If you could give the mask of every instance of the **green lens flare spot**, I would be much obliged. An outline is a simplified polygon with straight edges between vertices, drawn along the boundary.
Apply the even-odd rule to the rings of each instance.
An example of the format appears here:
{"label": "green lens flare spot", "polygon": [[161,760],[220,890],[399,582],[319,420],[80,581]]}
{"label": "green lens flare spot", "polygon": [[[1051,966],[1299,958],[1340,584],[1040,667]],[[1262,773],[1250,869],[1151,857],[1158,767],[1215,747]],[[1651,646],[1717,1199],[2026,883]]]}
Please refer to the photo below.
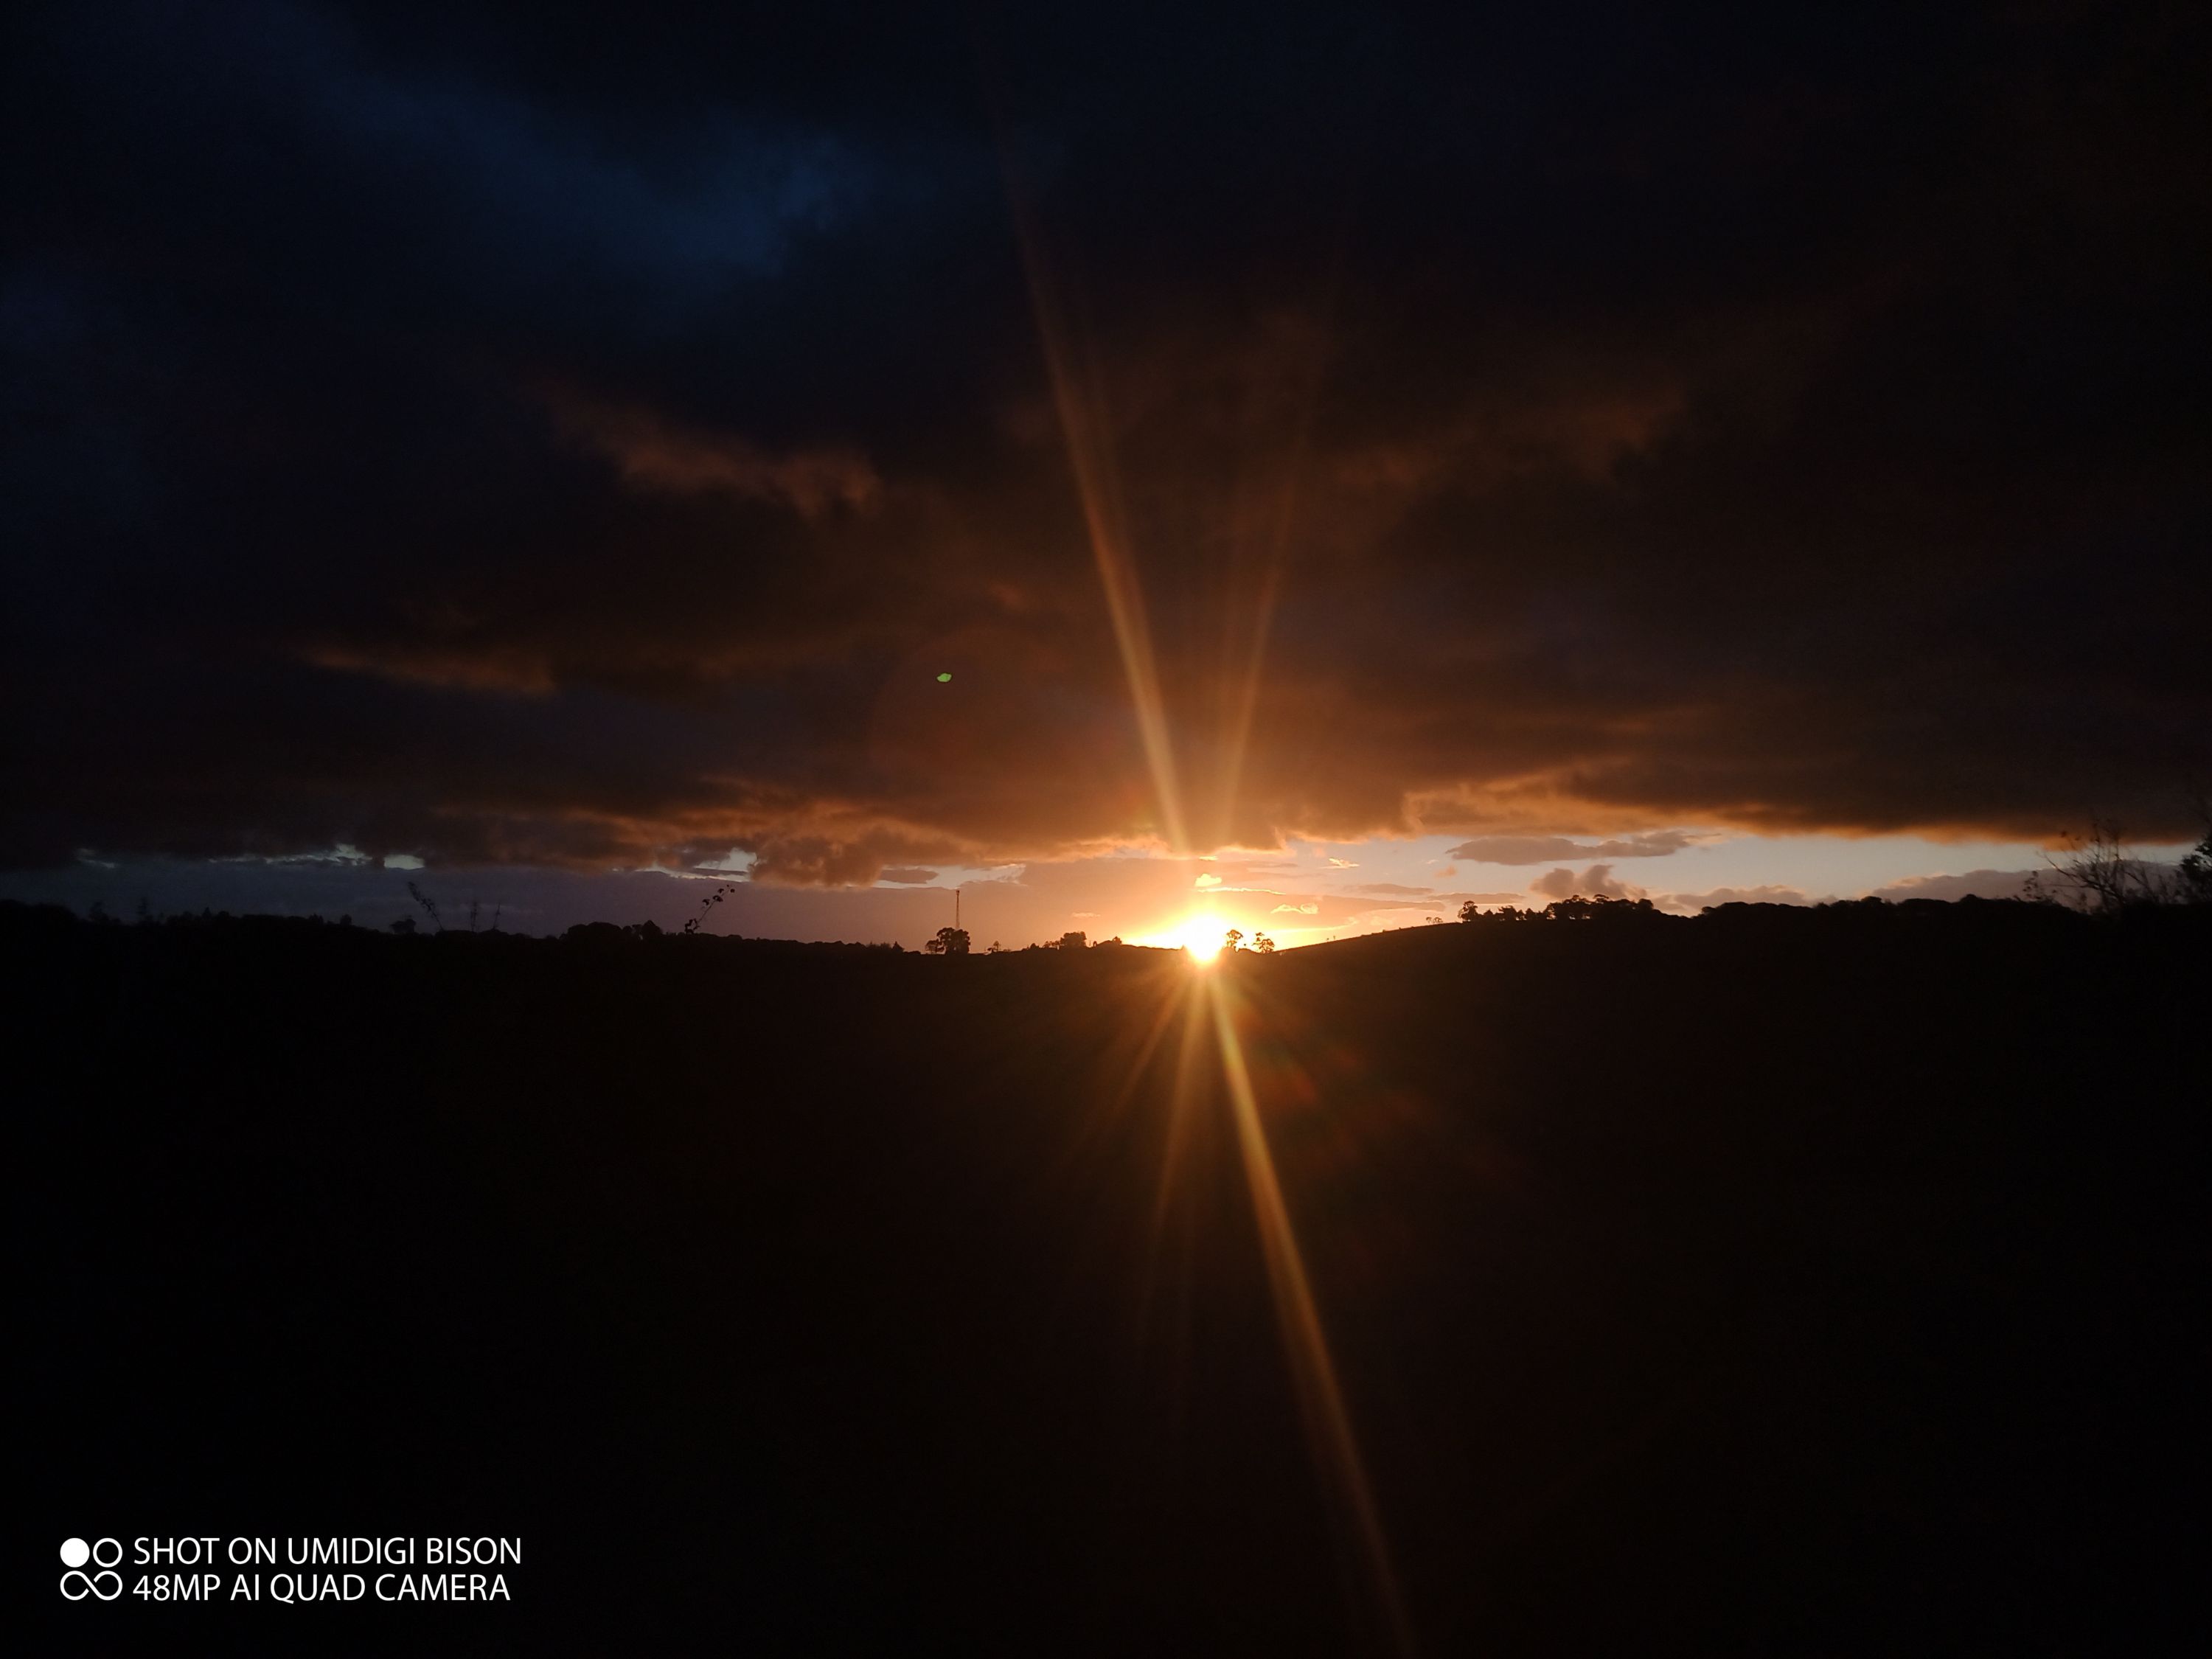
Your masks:
{"label": "green lens flare spot", "polygon": [[949,683],[953,678],[951,672],[939,672],[936,677],[938,683],[941,684]]}

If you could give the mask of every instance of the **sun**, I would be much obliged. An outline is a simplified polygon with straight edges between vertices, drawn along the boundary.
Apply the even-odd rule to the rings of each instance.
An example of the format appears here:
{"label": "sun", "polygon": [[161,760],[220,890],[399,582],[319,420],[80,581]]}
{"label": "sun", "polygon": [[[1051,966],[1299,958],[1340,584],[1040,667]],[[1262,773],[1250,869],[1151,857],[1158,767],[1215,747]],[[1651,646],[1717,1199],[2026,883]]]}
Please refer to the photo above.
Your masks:
{"label": "sun", "polygon": [[1200,965],[1211,965],[1224,945],[1225,933],[1231,924],[1215,913],[1194,912],[1163,929],[1138,939],[1136,943],[1158,947],[1182,949]]}

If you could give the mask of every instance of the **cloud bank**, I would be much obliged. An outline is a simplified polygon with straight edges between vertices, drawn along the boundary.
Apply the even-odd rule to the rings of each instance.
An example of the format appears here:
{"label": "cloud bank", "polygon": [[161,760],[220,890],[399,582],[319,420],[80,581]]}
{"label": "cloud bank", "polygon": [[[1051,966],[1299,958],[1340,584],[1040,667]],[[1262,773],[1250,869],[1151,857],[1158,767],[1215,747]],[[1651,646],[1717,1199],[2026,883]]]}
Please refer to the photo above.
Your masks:
{"label": "cloud bank", "polygon": [[10,30],[5,118],[42,161],[9,178],[0,301],[7,423],[0,860],[21,868],[101,856],[409,853],[436,866],[648,866],[748,857],[760,884],[832,885],[1163,844],[1170,829],[1130,670],[1152,687],[1191,850],[1423,831],[1468,836],[1449,856],[1594,878],[1682,845],[1655,824],[2048,836],[2105,812],[2145,837],[2185,827],[2182,786],[2212,771],[2202,548],[2212,540],[2202,295],[2212,285],[2193,179],[2205,20],[2170,8],[1694,21],[1635,9],[1429,24],[1327,8],[1283,9],[1263,28],[1137,7],[1102,33],[1079,14],[911,10],[870,32],[805,10],[587,27],[561,7],[33,6]]}

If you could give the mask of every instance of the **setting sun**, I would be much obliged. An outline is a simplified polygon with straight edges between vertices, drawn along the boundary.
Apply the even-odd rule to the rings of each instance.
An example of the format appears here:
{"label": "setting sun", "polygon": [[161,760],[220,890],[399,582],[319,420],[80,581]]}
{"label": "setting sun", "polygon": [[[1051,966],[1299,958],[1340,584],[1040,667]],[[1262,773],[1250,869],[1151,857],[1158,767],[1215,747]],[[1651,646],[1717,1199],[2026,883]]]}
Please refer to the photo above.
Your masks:
{"label": "setting sun", "polygon": [[1166,928],[1139,939],[1136,942],[1149,946],[1184,949],[1200,965],[1211,963],[1223,947],[1230,922],[1212,913],[1193,913]]}

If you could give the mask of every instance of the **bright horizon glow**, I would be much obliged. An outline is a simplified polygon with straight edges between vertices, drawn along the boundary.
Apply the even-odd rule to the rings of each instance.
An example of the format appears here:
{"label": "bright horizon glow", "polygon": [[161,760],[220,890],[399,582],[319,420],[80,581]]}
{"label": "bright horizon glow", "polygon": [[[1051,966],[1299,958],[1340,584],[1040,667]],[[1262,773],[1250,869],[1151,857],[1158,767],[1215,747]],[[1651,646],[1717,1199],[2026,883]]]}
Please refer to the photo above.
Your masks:
{"label": "bright horizon glow", "polygon": [[1177,948],[1187,951],[1199,966],[1210,965],[1222,949],[1227,931],[1234,923],[1212,912],[1194,912],[1163,930],[1139,937],[1134,942],[1139,945],[1160,948]]}

